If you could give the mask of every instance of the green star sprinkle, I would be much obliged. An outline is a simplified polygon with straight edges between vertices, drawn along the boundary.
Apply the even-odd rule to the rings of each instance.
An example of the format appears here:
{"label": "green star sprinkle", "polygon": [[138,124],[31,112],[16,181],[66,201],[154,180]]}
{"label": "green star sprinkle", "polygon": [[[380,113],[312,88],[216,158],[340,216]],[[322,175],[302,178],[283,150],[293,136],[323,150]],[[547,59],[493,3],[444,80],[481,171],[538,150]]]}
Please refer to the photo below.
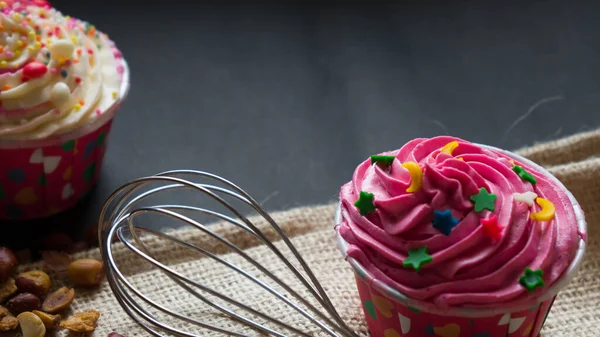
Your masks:
{"label": "green star sprinkle", "polygon": [[516,172],[519,177],[523,180],[530,182],[532,184],[536,184],[537,181],[536,181],[535,177],[526,171],[523,167],[516,165],[512,168],[514,172]]}
{"label": "green star sprinkle", "polygon": [[526,268],[524,275],[520,278],[520,282],[528,291],[532,291],[539,287],[546,285],[542,278],[544,272],[540,269],[533,271],[529,268]]}
{"label": "green star sprinkle", "polygon": [[430,262],[434,259],[427,253],[427,248],[428,247],[424,246],[417,249],[408,249],[409,256],[403,261],[403,266],[406,268],[411,268],[417,271],[420,271],[422,265]]}
{"label": "green star sprinkle", "polygon": [[381,166],[385,167],[390,166],[395,158],[395,156],[394,156],[374,155],[370,157],[371,159],[371,164],[378,164]]}
{"label": "green star sprinkle", "polygon": [[497,195],[488,193],[486,189],[482,187],[477,194],[471,196],[470,199],[474,204],[474,208],[475,212],[480,212],[484,209],[488,209],[490,211],[495,211],[495,202],[497,198]]}
{"label": "green star sprinkle", "polygon": [[373,202],[374,196],[372,193],[365,192],[361,191],[359,195],[359,199],[353,204],[359,209],[361,215],[363,215],[363,216],[376,210],[376,208]]}

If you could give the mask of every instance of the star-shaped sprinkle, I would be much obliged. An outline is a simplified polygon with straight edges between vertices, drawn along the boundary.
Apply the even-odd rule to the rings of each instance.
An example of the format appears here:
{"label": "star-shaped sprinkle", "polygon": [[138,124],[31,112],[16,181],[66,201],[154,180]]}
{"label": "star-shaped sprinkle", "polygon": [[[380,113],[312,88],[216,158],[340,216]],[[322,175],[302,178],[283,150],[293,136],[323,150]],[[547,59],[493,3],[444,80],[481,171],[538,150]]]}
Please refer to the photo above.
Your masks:
{"label": "star-shaped sprinkle", "polygon": [[374,196],[372,193],[365,192],[361,191],[359,195],[359,199],[353,204],[359,209],[361,215],[365,215],[374,211],[375,211],[376,208],[373,202]]}
{"label": "star-shaped sprinkle", "polygon": [[371,164],[377,164],[381,166],[382,167],[386,167],[391,165],[396,157],[394,156],[376,155],[370,156],[371,160]]}
{"label": "star-shaped sprinkle", "polygon": [[514,193],[513,197],[515,201],[519,202],[523,202],[527,204],[530,208],[533,204],[538,195],[534,192],[528,191],[529,192],[521,193]]}
{"label": "star-shaped sprinkle", "polygon": [[492,215],[486,219],[481,219],[481,224],[483,228],[483,232],[488,236],[494,240],[497,240],[501,238],[502,234],[503,227],[498,224],[497,221],[497,217],[496,215]]}
{"label": "star-shaped sprinkle", "polygon": [[527,267],[524,274],[520,279],[520,283],[530,292],[534,290],[539,287],[544,287],[545,283],[542,278],[544,272],[540,269],[534,271]]}
{"label": "star-shaped sprinkle", "polygon": [[451,233],[452,229],[459,223],[459,220],[453,217],[451,212],[449,209],[441,212],[439,211],[434,211],[434,215],[433,226],[435,228],[447,236]]}
{"label": "star-shaped sprinkle", "polygon": [[482,187],[477,194],[471,196],[470,199],[474,204],[474,208],[475,212],[480,212],[484,209],[491,211],[495,211],[495,202],[497,198],[497,195],[488,193],[486,189]]}
{"label": "star-shaped sprinkle", "polygon": [[526,171],[523,167],[516,165],[512,168],[514,172],[516,172],[519,177],[523,180],[530,182],[532,184],[536,184],[537,181],[536,181],[535,177]]}
{"label": "star-shaped sprinkle", "polygon": [[426,245],[417,249],[408,249],[408,256],[403,262],[403,266],[406,268],[411,268],[416,271],[420,271],[423,264],[429,263],[434,259],[428,254]]}

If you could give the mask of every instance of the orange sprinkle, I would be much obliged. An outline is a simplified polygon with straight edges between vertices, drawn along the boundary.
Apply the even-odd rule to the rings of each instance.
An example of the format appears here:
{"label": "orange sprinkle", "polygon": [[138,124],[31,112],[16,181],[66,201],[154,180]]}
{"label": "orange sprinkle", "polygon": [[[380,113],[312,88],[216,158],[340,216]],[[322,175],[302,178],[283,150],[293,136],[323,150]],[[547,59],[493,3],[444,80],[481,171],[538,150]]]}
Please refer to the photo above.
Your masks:
{"label": "orange sprinkle", "polygon": [[37,35],[36,37],[36,41],[41,41],[41,35]]}
{"label": "orange sprinkle", "polygon": [[76,64],[80,62],[80,60],[79,59],[75,59],[72,61]]}
{"label": "orange sprinkle", "polygon": [[4,30],[4,26],[2,25],[0,25],[0,30]]}
{"label": "orange sprinkle", "polygon": [[5,86],[4,84],[3,90],[7,90],[11,89],[11,86],[7,84]]}
{"label": "orange sprinkle", "polygon": [[83,100],[82,100],[78,103],[82,106],[85,105],[85,101]]}
{"label": "orange sprinkle", "polygon": [[4,46],[0,46],[0,53],[4,52]]}
{"label": "orange sprinkle", "polygon": [[82,54],[82,50],[81,49],[77,49],[77,53],[80,57]]}

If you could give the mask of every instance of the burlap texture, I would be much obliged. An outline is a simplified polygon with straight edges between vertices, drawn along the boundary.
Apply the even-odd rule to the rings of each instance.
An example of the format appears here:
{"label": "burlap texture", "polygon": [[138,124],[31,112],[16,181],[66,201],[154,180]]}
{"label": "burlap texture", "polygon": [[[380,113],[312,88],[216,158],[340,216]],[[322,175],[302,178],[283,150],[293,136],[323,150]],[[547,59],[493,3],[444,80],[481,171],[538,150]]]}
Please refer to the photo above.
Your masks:
{"label": "burlap texture", "polygon": [[[545,166],[555,175],[575,194],[586,214],[589,228],[587,256],[578,275],[567,288],[561,291],[542,332],[543,337],[566,336],[600,336],[600,231],[596,230],[600,215],[600,130],[522,149],[518,152]],[[368,336],[351,269],[341,257],[334,240],[333,223],[335,203],[322,206],[304,207],[273,214],[274,218],[289,235],[323,285],[344,320],[362,336]],[[270,316],[292,324],[302,330],[321,336],[318,328],[290,310],[288,306],[270,296],[253,284],[221,265],[181,247],[169,245],[158,239],[149,239],[148,244],[159,259],[172,265],[174,269],[264,311]],[[115,254],[123,271],[134,284],[155,300],[181,314],[190,315],[196,319],[254,336],[259,334],[227,319],[181,289],[162,274],[132,255],[119,244],[115,244]],[[127,336],[145,336],[149,334],[139,328],[121,309],[106,282],[98,290],[78,290],[77,298],[72,307],[74,311],[93,309],[101,311],[101,318],[94,336],[105,336],[113,330]],[[273,272],[307,297],[308,292],[294,279],[283,265],[266,247],[251,239],[240,230],[229,225],[217,224],[213,228],[224,237],[245,250],[247,254],[258,259]],[[171,234],[213,251],[230,261],[244,266],[249,272],[256,273],[256,268],[250,267],[239,257],[195,230],[180,230]],[[179,321],[166,318],[166,322],[201,336],[222,336],[216,333],[191,327]],[[273,239],[277,238],[260,219],[253,218]],[[80,255],[99,258],[99,251],[93,250]],[[25,269],[37,267],[32,264]]]}

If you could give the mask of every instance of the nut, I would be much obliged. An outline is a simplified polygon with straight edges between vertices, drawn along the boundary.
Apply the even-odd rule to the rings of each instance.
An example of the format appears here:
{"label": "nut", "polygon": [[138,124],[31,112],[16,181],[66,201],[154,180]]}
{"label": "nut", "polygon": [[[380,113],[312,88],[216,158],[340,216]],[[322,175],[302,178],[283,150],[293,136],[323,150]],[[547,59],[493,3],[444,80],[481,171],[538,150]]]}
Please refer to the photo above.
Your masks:
{"label": "nut", "polygon": [[52,251],[45,251],[42,253],[43,263],[43,268],[46,272],[51,273],[62,273],[67,271],[68,267],[71,262],[71,258],[68,254],[60,252]]}
{"label": "nut", "polygon": [[42,310],[48,313],[55,314],[64,310],[68,308],[71,304],[74,298],[75,294],[74,289],[70,289],[65,287],[62,287],[49,295],[44,301],[42,306]]}
{"label": "nut", "polygon": [[101,281],[104,275],[103,263],[99,261],[91,259],[81,259],[72,262],[69,266],[68,272],[71,282],[76,285],[83,286],[91,286],[98,285]]}
{"label": "nut", "polygon": [[92,332],[95,330],[97,322],[100,316],[99,312],[94,310],[90,310],[85,312],[77,313],[71,317],[63,321],[58,325],[62,328],[67,329],[74,332]]}
{"label": "nut", "polygon": [[7,308],[14,314],[19,314],[27,311],[40,310],[41,304],[39,298],[33,294],[29,293],[23,293],[16,296],[7,302]]}
{"label": "nut", "polygon": [[22,331],[23,337],[44,337],[46,332],[45,326],[41,319],[38,316],[31,312],[23,312],[17,316]]}
{"label": "nut", "polygon": [[47,330],[51,330],[57,328],[62,316],[58,315],[53,315],[40,311],[35,310],[33,313],[40,318]]}
{"label": "nut", "polygon": [[15,317],[11,315],[7,309],[1,306],[0,307],[0,331],[8,331],[16,329],[18,326],[18,321]]}
{"label": "nut", "polygon": [[1,318],[0,319],[0,331],[6,332],[7,331],[13,330],[17,328],[19,324],[18,319],[13,316],[5,316]]}
{"label": "nut", "polygon": [[18,264],[18,261],[14,253],[9,248],[5,247],[0,247],[0,280],[4,280],[10,276],[14,273]]}
{"label": "nut", "polygon": [[51,282],[49,276],[45,272],[37,270],[33,270],[19,274],[19,275],[15,280],[15,282],[19,292],[27,292],[32,293],[37,296],[42,296],[46,294],[51,286]]}
{"label": "nut", "polygon": [[0,283],[0,303],[2,303],[13,295],[18,291],[18,289],[15,283],[15,279],[9,278],[8,279]]}

